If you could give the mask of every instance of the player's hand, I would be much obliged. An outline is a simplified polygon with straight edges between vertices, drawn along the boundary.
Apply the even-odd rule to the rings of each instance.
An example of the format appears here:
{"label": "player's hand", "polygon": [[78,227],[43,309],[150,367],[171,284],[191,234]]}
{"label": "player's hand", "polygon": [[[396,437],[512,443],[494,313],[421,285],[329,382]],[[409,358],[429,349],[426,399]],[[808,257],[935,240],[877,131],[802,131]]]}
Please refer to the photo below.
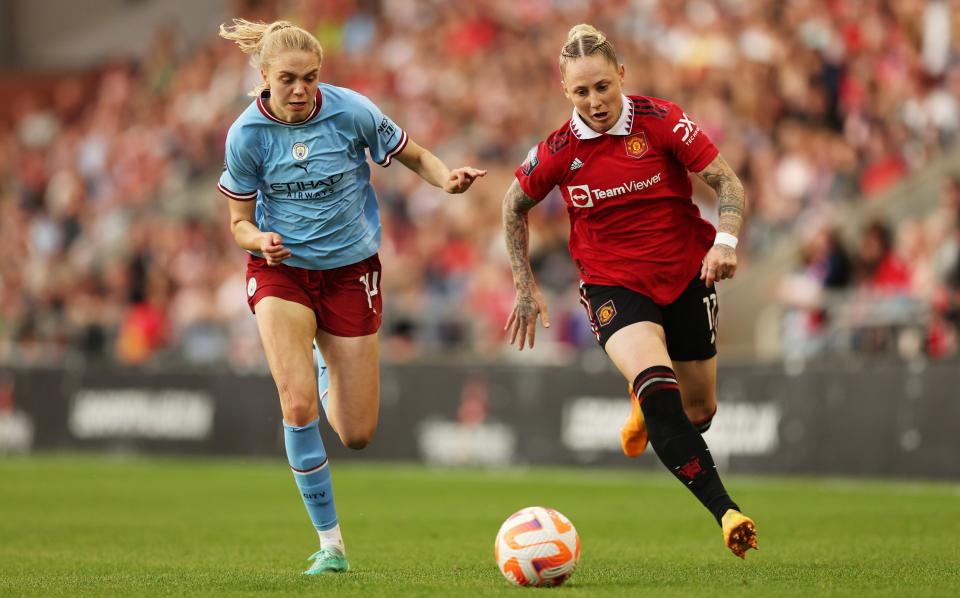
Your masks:
{"label": "player's hand", "polygon": [[457,194],[465,192],[473,183],[478,178],[487,174],[487,170],[481,170],[471,167],[463,167],[452,170],[448,178],[443,187],[445,192],[452,194]]}
{"label": "player's hand", "polygon": [[522,351],[527,341],[531,350],[534,346],[536,330],[536,324],[538,316],[545,329],[550,327],[547,307],[542,294],[535,285],[531,292],[518,291],[514,308],[506,323],[504,329],[508,335],[510,344],[518,344],[518,350]]}
{"label": "player's hand", "polygon": [[708,252],[703,261],[701,272],[700,279],[705,281],[705,283],[708,288],[712,287],[715,281],[733,278],[737,268],[737,258],[735,250],[730,246],[722,244],[715,244]]}
{"label": "player's hand", "polygon": [[278,265],[291,256],[291,251],[282,245],[282,239],[280,235],[274,232],[266,232],[262,234],[260,242],[260,251],[266,260],[269,266],[273,266]]}

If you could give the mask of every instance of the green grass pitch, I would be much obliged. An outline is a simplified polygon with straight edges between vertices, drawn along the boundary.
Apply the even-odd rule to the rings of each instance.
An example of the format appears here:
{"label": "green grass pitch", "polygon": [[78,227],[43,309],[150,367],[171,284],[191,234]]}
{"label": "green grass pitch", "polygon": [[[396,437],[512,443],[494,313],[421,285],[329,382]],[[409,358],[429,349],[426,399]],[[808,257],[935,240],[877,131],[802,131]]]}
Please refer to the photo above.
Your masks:
{"label": "green grass pitch", "polygon": [[[723,547],[718,527],[693,497],[666,473],[556,469],[501,471],[457,471],[362,463],[333,463],[335,492],[352,568],[346,575],[313,577],[299,575],[318,542],[283,461],[128,459],[97,457],[0,457],[0,595],[80,596],[85,595],[156,595],[517,596],[524,592],[547,592],[564,596],[658,596],[960,595],[960,485],[729,477],[727,487],[758,524],[760,550],[739,561]],[[519,508],[540,504],[558,509],[574,521],[583,544],[579,569],[567,585],[557,589],[514,588],[502,578],[493,561],[493,539],[502,520]]]}

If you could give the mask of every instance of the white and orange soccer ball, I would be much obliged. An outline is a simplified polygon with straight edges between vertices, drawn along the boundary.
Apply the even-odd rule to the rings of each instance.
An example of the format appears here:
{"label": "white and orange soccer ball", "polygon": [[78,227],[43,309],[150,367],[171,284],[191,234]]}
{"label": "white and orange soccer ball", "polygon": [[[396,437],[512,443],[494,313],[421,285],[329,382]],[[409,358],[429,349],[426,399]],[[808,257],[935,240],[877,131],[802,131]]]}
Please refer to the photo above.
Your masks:
{"label": "white and orange soccer ball", "polygon": [[580,544],[577,532],[570,520],[554,509],[535,506],[523,509],[513,514],[502,525],[495,540],[495,558],[502,574],[513,584],[523,586],[559,586],[573,574],[580,556]]}

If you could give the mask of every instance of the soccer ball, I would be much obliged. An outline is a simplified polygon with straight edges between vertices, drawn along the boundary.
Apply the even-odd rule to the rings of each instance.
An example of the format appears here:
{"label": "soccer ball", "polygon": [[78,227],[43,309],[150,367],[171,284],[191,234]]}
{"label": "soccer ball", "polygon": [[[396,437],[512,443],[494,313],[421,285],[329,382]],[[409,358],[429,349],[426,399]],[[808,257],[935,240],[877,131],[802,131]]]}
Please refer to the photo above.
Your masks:
{"label": "soccer ball", "polygon": [[523,509],[511,515],[502,525],[495,540],[495,558],[502,574],[513,584],[523,586],[559,586],[573,574],[580,556],[580,544],[577,532],[570,520],[557,511],[549,508],[536,506]]}

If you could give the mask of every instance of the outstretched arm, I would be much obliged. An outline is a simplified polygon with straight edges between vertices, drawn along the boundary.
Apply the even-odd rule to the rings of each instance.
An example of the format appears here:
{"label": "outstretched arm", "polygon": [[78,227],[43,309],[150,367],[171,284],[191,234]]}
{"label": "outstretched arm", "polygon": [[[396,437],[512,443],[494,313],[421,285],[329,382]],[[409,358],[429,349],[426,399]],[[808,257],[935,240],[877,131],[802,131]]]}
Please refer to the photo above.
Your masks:
{"label": "outstretched arm", "polygon": [[406,167],[434,186],[441,188],[448,193],[463,193],[471,186],[476,179],[485,175],[487,171],[468,167],[464,167],[450,170],[443,161],[427,150],[410,139],[404,148],[395,158]]}
{"label": "outstretched arm", "polygon": [[[735,249],[735,239],[739,236],[743,221],[745,206],[745,193],[742,183],[722,156],[718,155],[698,176],[717,192],[719,207],[719,221],[718,232],[720,237],[706,255],[701,272],[701,278],[709,288],[715,281],[734,277],[737,267],[737,259]],[[734,240],[724,239],[723,234],[732,236]]]}
{"label": "outstretched arm", "polygon": [[530,348],[534,346],[537,320],[538,314],[544,327],[550,327],[545,301],[534,279],[529,260],[529,234],[528,211],[537,203],[525,194],[518,181],[514,180],[504,197],[502,211],[506,242],[517,294],[514,308],[505,326],[511,345],[518,341],[518,349],[522,351],[528,339]]}

